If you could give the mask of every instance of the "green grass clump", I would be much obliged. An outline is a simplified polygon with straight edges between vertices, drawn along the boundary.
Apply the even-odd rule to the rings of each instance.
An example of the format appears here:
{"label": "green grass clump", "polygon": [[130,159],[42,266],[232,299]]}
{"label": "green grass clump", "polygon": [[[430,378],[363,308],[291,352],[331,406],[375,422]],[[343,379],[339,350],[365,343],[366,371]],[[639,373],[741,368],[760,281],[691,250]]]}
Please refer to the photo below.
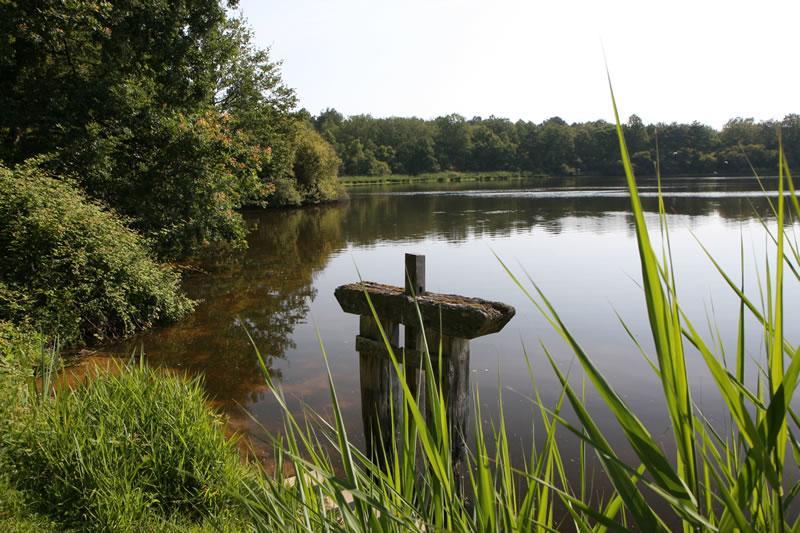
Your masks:
{"label": "green grass clump", "polygon": [[11,169],[0,165],[0,246],[4,257],[0,264],[0,319],[30,325],[49,334],[58,333],[62,340],[98,339],[129,334],[160,321],[177,319],[191,310],[193,304],[180,292],[178,275],[169,267],[155,261],[144,240],[111,211],[88,199],[71,183],[51,177],[33,163]]}
{"label": "green grass clump", "polygon": [[17,532],[40,532],[56,530],[52,521],[36,513],[31,509],[22,493],[14,487],[8,476],[11,466],[6,455],[7,450],[3,443],[3,436],[8,435],[11,427],[19,422],[23,412],[34,404],[36,394],[32,386],[33,380],[43,365],[54,365],[52,350],[46,349],[44,337],[34,332],[24,330],[8,322],[0,321],[0,529]]}
{"label": "green grass clump", "polygon": [[242,462],[234,443],[223,434],[221,420],[210,412],[200,383],[160,372],[142,365],[115,373],[102,373],[73,390],[59,390],[28,410],[1,438],[7,473],[12,486],[23,493],[33,510],[66,526],[103,530],[127,531],[140,530],[143,523],[196,525],[218,521],[228,524],[235,520],[236,508],[232,495],[254,476]]}
{"label": "green grass clump", "polygon": [[[6,414],[9,407],[23,396],[22,390],[26,385],[27,380],[33,376],[32,368],[37,363],[35,355],[44,343],[44,338],[39,335],[27,332],[9,322],[0,321],[0,414]],[[2,416],[0,420],[0,428],[2,428],[3,420],[8,417]]]}
{"label": "green grass clump", "polygon": [[10,531],[16,533],[40,533],[54,531],[58,531],[56,524],[51,520],[32,511],[22,493],[13,487],[4,473],[0,477],[0,528],[5,531]]}

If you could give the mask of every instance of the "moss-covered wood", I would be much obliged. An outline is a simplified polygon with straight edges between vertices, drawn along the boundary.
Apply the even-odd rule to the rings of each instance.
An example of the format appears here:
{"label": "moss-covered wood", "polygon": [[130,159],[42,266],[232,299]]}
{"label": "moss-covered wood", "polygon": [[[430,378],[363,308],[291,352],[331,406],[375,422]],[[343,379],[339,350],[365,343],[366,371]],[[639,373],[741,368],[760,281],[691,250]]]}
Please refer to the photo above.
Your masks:
{"label": "moss-covered wood", "polygon": [[[427,292],[417,296],[416,301],[425,327],[452,337],[471,339],[500,331],[516,313],[512,306],[502,303],[454,295]],[[419,323],[414,297],[405,294],[404,288],[366,281],[339,286],[335,291],[335,297],[344,311],[353,314],[368,316],[372,314],[365,293],[368,295],[380,319],[416,327]]]}

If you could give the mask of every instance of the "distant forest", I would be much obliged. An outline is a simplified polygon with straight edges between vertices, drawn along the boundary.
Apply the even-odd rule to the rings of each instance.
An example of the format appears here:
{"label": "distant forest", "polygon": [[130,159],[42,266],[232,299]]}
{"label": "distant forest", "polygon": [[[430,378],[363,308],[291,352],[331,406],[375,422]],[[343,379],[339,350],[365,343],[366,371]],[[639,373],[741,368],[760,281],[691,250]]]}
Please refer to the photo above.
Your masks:
{"label": "distant forest", "polygon": [[[344,116],[332,108],[315,116],[307,116],[321,135],[334,146],[341,160],[340,175],[359,175],[416,174],[441,171],[517,171],[555,175],[621,175],[622,169],[614,124],[602,120],[569,124],[557,116],[539,124],[494,117],[470,119],[454,114],[427,120],[416,118],[375,118],[369,115]],[[790,114],[781,121],[758,122],[748,118],[731,118],[720,131],[696,121],[690,124],[668,123],[646,124],[635,114],[624,125],[626,140],[637,174],[654,175],[657,158],[663,175],[739,175],[752,173],[748,160],[760,172],[775,173],[777,168],[778,129],[782,131],[784,145],[789,163],[800,161],[800,114]]]}

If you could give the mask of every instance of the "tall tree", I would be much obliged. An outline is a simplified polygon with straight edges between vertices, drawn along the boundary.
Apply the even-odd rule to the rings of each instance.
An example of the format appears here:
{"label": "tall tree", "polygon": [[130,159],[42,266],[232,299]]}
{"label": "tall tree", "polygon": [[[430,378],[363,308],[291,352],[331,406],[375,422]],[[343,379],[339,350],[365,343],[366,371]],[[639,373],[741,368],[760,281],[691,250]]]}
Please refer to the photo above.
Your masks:
{"label": "tall tree", "polygon": [[203,243],[218,240],[242,241],[242,223],[233,208],[269,193],[271,176],[291,171],[292,150],[283,141],[294,137],[294,121],[288,114],[294,106],[294,93],[283,85],[276,66],[265,51],[252,47],[250,34],[239,20],[230,18],[226,9],[236,3],[216,0],[27,0],[0,2],[0,109],[0,159],[11,164],[39,154],[48,154],[47,165],[61,175],[73,175],[90,195],[102,200],[130,218],[132,225],[153,237],[168,255],[180,255]]}

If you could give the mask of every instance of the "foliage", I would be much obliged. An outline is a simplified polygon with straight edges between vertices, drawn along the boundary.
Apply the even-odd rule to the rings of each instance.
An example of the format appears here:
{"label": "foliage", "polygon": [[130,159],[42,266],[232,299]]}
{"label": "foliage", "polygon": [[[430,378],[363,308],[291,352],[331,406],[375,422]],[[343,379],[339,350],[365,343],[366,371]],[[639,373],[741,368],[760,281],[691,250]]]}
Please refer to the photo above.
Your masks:
{"label": "foliage", "polygon": [[[339,172],[344,176],[373,176],[391,173],[414,174],[442,171],[519,171],[557,175],[584,175],[623,176],[624,170],[618,149],[615,126],[603,120],[569,124],[556,116],[538,124],[528,121],[512,121],[496,117],[469,119],[453,114],[426,121],[415,118],[374,118],[368,115],[344,116],[331,108],[312,118],[315,128],[334,146],[342,161]],[[756,122],[752,119],[734,118],[719,131],[696,122],[690,124],[662,123],[646,125],[638,115],[632,115],[622,127],[628,140],[634,172],[647,175],[654,175],[658,142],[661,170],[665,175],[701,174],[746,175],[751,173],[751,164],[759,171],[775,172],[778,158],[775,130],[782,126],[786,137],[785,149],[789,160],[800,160],[800,115],[788,115],[781,121]]]}
{"label": "foliage", "polygon": [[[9,322],[0,320],[0,435],[5,434],[11,425],[18,407],[28,405],[31,399],[32,393],[30,386],[31,380],[36,377],[37,369],[44,367],[50,368],[55,364],[53,352],[45,348],[46,340],[43,336],[34,332],[15,326]],[[2,463],[3,452],[0,448],[0,467]]]}
{"label": "foliage", "polygon": [[221,421],[207,409],[201,383],[164,374],[143,365],[121,370],[120,374],[100,373],[74,390],[56,390],[52,398],[45,397],[4,435],[1,442],[10,466],[7,472],[14,486],[25,495],[30,507],[64,525],[94,530],[136,531],[148,524],[160,530],[167,520],[192,525],[216,519],[229,523],[236,519],[236,507],[231,496],[255,478],[247,466],[241,463],[233,442],[225,437],[221,429]]}
{"label": "foliage", "polygon": [[287,187],[294,186],[295,191],[289,190],[281,193],[284,198],[278,198],[276,203],[280,205],[298,205],[302,203],[315,203],[337,199],[344,194],[339,183],[338,172],[340,161],[332,147],[311,126],[304,124],[299,128],[294,145],[292,175],[294,179],[277,187]]}
{"label": "foliage", "polygon": [[192,303],[179,292],[179,276],[170,268],[155,261],[142,238],[127,227],[119,217],[99,204],[89,200],[68,180],[54,178],[33,161],[13,169],[0,166],[0,245],[5,257],[0,264],[0,319],[33,326],[67,341],[127,335],[159,321],[177,319],[192,309]]}
{"label": "foliage", "polygon": [[23,494],[12,486],[6,477],[4,472],[0,476],[0,526],[6,531],[17,533],[42,533],[59,531],[55,523],[48,519],[33,512],[25,499]]}
{"label": "foliage", "polygon": [[[33,397],[31,385],[37,373],[35,369],[55,364],[52,351],[43,349],[46,341],[41,335],[21,329],[8,322],[0,321],[0,436],[7,435],[11,427],[18,422],[20,409],[31,405]],[[7,477],[10,466],[6,456],[7,452],[0,437],[0,526],[7,530],[23,532],[56,531],[54,524],[45,518],[37,515],[30,508],[21,492],[16,489]]]}
{"label": "foliage", "polygon": [[242,20],[231,16],[222,0],[126,0],[106,2],[75,0],[66,3],[47,0],[40,2],[0,2],[0,102],[0,161],[10,165],[47,153],[47,165],[57,176],[72,175],[90,197],[101,200],[128,218],[131,226],[152,238],[162,256],[181,257],[212,241],[244,243],[242,221],[235,209],[246,204],[263,204],[278,181],[291,179],[298,117],[292,113],[296,96],[281,80],[278,63],[271,60],[268,51],[252,46],[252,34]]}

